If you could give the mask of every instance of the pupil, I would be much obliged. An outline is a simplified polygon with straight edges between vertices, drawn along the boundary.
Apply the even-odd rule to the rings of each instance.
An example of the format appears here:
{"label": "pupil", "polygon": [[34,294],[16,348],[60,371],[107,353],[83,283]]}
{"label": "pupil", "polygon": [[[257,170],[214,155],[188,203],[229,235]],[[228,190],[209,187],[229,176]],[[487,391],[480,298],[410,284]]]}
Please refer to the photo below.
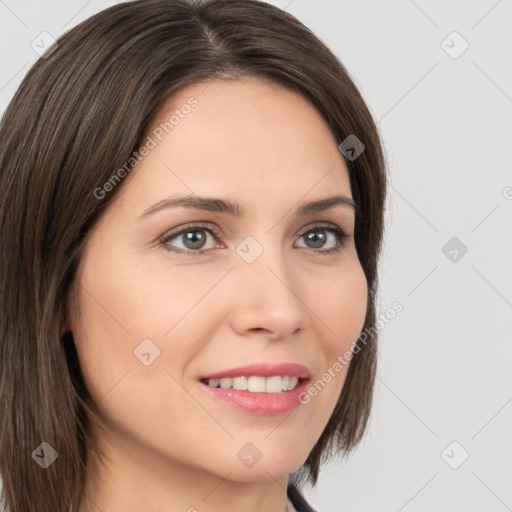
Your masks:
{"label": "pupil", "polygon": [[[307,237],[308,240],[313,242],[315,248],[322,247],[322,246],[325,241],[325,233],[318,231],[314,232],[310,232]],[[320,232],[320,236],[316,235]]]}
{"label": "pupil", "polygon": [[186,233],[186,242],[191,242],[192,247],[188,244],[187,243],[187,247],[191,249],[197,249],[201,248],[204,244],[205,241],[204,236],[202,232],[197,230],[195,231],[190,231]]}

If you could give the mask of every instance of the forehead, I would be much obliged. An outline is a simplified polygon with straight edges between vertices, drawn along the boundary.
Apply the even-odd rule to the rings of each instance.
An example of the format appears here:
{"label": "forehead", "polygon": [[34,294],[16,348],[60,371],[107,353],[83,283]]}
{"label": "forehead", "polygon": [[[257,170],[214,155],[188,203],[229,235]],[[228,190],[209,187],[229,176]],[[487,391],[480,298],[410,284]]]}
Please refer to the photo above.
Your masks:
{"label": "forehead", "polygon": [[234,196],[245,205],[260,200],[273,203],[281,199],[291,204],[303,198],[315,198],[338,192],[350,196],[350,185],[347,168],[331,130],[322,117],[310,103],[300,95],[281,86],[254,78],[245,78],[241,80],[217,80],[190,85],[171,96],[156,113],[146,132],[144,140],[152,139],[154,146],[136,167],[131,178],[131,191],[148,200],[157,199],[165,195],[194,193],[199,195]]}

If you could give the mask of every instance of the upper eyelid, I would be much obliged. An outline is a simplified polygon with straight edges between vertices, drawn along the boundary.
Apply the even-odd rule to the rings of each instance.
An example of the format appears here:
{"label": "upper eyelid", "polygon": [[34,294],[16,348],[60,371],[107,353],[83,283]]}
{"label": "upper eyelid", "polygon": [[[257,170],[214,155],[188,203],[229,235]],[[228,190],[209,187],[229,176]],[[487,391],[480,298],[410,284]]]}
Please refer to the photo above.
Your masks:
{"label": "upper eyelid", "polygon": [[221,231],[212,224],[206,223],[196,222],[198,223],[188,223],[183,226],[167,232],[163,234],[161,238],[165,240],[180,235],[188,230],[194,230],[194,229],[211,231],[215,234],[220,235]]}
{"label": "upper eyelid", "polygon": [[[193,229],[210,231],[215,236],[221,236],[222,232],[212,223],[199,221],[195,222],[187,223],[173,231],[167,232],[158,239],[162,242],[167,243],[171,238],[175,238],[181,235],[188,230],[195,230]],[[328,221],[317,221],[311,223],[306,226],[299,232],[299,236],[302,236],[309,231],[316,228],[323,228],[337,230],[341,231],[345,237],[351,236],[351,233],[335,223]]]}
{"label": "upper eyelid", "polygon": [[[162,238],[168,238],[174,236],[180,235],[187,230],[199,229],[210,230],[215,234],[221,234],[221,230],[217,228],[214,224],[207,222],[196,221],[198,222],[187,223],[182,226],[167,232],[162,235]],[[316,221],[309,224],[302,228],[300,232],[302,234],[307,231],[314,228],[319,227],[324,227],[328,228],[330,227],[338,229],[348,234],[346,230],[342,227],[333,222],[329,221]]]}

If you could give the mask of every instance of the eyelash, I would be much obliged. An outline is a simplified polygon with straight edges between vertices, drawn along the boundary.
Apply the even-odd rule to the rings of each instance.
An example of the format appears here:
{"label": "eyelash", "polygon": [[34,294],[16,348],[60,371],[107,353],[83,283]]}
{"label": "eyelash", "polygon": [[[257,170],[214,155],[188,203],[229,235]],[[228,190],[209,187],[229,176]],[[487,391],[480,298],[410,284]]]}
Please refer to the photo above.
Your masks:
{"label": "eyelash", "polygon": [[[169,246],[169,240],[176,238],[185,233],[191,231],[199,231],[203,230],[208,232],[218,239],[222,235],[214,225],[194,224],[187,224],[177,232],[164,235],[159,241],[165,250],[171,252],[186,255],[192,257],[200,256],[211,249],[201,249],[194,251],[191,250],[187,251]],[[331,232],[336,236],[338,243],[336,247],[327,250],[317,249],[319,250],[305,248],[314,253],[319,253],[326,255],[340,252],[344,245],[346,240],[349,236],[337,226],[330,224],[320,223],[309,227],[299,235],[299,238],[312,231],[319,230],[323,230]]]}

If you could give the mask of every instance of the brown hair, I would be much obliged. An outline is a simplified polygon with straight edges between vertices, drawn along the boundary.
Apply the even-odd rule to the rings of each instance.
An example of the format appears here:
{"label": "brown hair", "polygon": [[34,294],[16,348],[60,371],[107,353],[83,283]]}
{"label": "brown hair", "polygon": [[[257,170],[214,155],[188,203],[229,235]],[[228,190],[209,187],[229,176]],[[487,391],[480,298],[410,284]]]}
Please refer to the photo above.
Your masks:
{"label": "brown hair", "polygon": [[[118,4],[87,19],[61,37],[55,50],[39,59],[26,75],[4,115],[0,126],[0,230],[2,234],[0,276],[1,303],[0,318],[0,465],[5,503],[11,512],[43,511],[76,512],[83,496],[88,447],[93,449],[86,425],[95,420],[96,411],[82,377],[71,333],[59,335],[79,259],[92,226],[119,192],[122,182],[100,200],[92,192],[106,183],[140,146],[150,120],[169,95],[187,85],[220,77],[253,76],[268,79],[294,90],[315,105],[340,143],[353,133],[366,147],[356,159],[346,158],[353,197],[360,204],[356,215],[355,244],[368,284],[368,302],[364,330],[374,327],[378,258],[381,248],[386,187],[385,162],[377,128],[364,101],[343,65],[311,31],[289,14],[269,4],[253,0],[145,0]],[[304,465],[293,476],[298,486],[305,478],[315,485],[321,464],[332,451],[349,453],[361,440],[369,418],[376,367],[377,337],[373,335],[352,359],[336,409]],[[59,454],[56,462],[44,470],[33,459],[33,452],[45,441]]]}

